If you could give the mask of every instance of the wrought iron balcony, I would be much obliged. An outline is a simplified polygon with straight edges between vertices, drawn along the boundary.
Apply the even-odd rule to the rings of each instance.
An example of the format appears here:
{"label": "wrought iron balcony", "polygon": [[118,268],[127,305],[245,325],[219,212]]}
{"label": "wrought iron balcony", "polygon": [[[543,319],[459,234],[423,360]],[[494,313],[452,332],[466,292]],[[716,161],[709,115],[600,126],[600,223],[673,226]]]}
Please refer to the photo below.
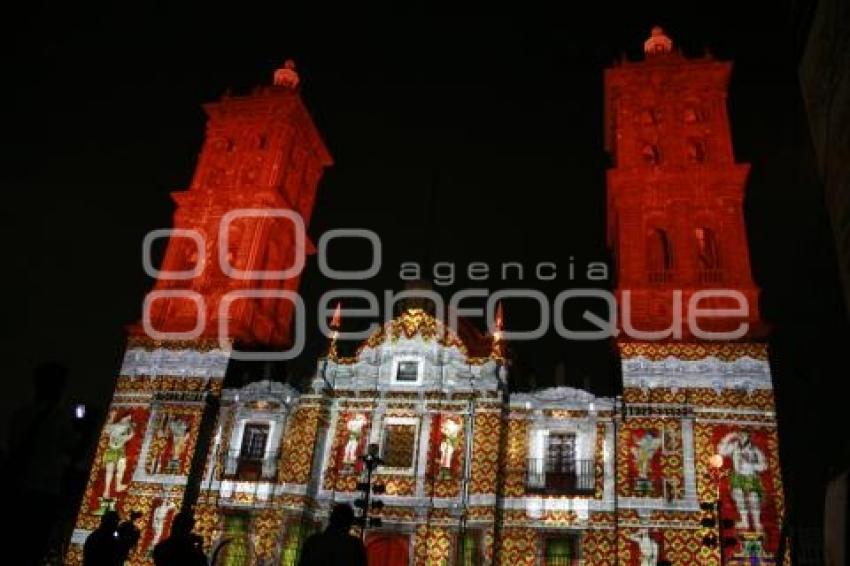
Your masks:
{"label": "wrought iron balcony", "polygon": [[720,269],[700,269],[697,274],[699,284],[716,284],[724,282],[724,272]]}
{"label": "wrought iron balcony", "polygon": [[224,474],[224,478],[239,481],[273,481],[277,475],[278,456],[278,452],[269,452],[258,454],[245,453],[241,451],[229,451],[225,457]]}
{"label": "wrought iron balcony", "polygon": [[672,270],[664,269],[665,270],[650,271],[648,274],[648,279],[650,284],[655,285],[662,285],[671,282],[673,278],[673,274]]}
{"label": "wrought iron balcony", "polygon": [[595,489],[594,460],[577,460],[555,461],[547,459],[536,459],[532,458],[527,461],[526,476],[526,487],[528,491],[554,494],[573,495],[584,495],[593,493]]}

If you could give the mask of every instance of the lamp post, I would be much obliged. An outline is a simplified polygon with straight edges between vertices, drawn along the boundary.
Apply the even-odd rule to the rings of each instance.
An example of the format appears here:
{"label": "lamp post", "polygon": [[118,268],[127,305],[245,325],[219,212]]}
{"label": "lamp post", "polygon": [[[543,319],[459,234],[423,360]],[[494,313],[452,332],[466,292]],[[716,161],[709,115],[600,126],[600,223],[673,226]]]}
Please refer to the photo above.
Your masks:
{"label": "lamp post", "polygon": [[618,463],[619,447],[619,436],[620,432],[618,424],[624,424],[626,413],[625,403],[621,395],[616,395],[612,418],[613,434],[613,453],[612,457],[614,469],[614,488],[613,492],[614,498],[614,528],[615,550],[615,565],[620,566],[620,520],[618,479],[619,469]]}
{"label": "lamp post", "polygon": [[721,566],[725,565],[725,548],[737,542],[723,537],[723,530],[734,523],[729,519],[724,519],[722,511],[721,490],[721,480],[724,474],[724,458],[720,453],[715,453],[709,459],[709,465],[711,470],[710,475],[716,486],[716,491],[715,495],[716,499],[715,507],[716,511],[717,527],[718,534],[717,541],[719,545],[720,557],[720,562]]}
{"label": "lamp post", "polygon": [[383,502],[371,497],[371,493],[379,494],[384,493],[385,487],[381,484],[372,485],[372,476],[377,467],[383,463],[382,459],[379,455],[379,448],[378,444],[370,443],[367,449],[367,453],[361,457],[366,471],[366,480],[357,484],[357,489],[362,492],[362,497],[355,501],[355,506],[361,509],[362,514],[358,521],[361,526],[361,537],[364,541],[367,527],[381,527],[381,520],[379,517],[370,517],[370,510],[379,510],[383,508]]}

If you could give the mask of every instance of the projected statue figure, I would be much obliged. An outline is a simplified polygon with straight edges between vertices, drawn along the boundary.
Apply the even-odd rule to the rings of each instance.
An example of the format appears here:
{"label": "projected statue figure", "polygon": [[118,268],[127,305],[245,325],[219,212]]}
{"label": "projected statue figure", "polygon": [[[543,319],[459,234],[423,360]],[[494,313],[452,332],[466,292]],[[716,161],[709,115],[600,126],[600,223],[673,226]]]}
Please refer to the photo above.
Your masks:
{"label": "projected statue figure", "polygon": [[114,493],[120,493],[126,490],[127,486],[124,482],[127,462],[126,445],[134,435],[134,425],[129,414],[106,426],[108,438],[107,446],[102,459],[104,470],[104,484],[103,499],[110,499],[113,493],[112,489],[113,479],[115,484]]}
{"label": "projected statue figure", "polygon": [[731,457],[732,465],[732,472],[730,476],[730,487],[731,495],[740,517],[736,527],[743,530],[747,530],[751,528],[756,531],[762,531],[761,516],[761,505],[764,493],[760,474],[767,469],[766,459],[764,453],[752,441],[747,430],[726,434],[718,445],[718,453],[724,457]]}

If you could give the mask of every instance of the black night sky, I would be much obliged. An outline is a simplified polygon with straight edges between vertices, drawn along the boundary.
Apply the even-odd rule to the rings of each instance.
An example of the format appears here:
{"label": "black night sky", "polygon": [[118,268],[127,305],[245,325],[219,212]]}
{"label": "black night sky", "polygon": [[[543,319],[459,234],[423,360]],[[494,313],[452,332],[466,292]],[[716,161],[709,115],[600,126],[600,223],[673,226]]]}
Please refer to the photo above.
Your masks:
{"label": "black night sky", "polygon": [[[828,393],[842,378],[835,370],[847,347],[846,313],[838,292],[834,253],[796,81],[797,49],[792,7],[784,2],[621,3],[560,3],[562,11],[520,3],[473,6],[360,2],[337,6],[238,3],[221,9],[213,4],[157,3],[67,3],[35,2],[14,22],[7,20],[4,154],[10,159],[3,178],[4,279],[9,283],[4,308],[5,381],[0,406],[4,418],[29,398],[32,368],[46,359],[66,363],[73,375],[68,397],[103,408],[108,402],[123,350],[125,324],[138,320],[142,297],[151,284],[142,271],[141,242],[146,231],[171,225],[171,192],[187,187],[205,130],[201,103],[217,99],[228,87],[239,93],[269,82],[273,71],[286,56],[296,59],[303,80],[302,94],[336,161],[322,181],[310,231],[315,240],[325,229],[360,226],[378,231],[384,241],[384,272],[362,285],[368,289],[401,288],[398,272],[401,261],[456,261],[461,272],[470,261],[556,262],[561,276],[550,284],[527,277],[523,285],[550,293],[585,282],[568,280],[567,265],[606,260],[602,71],[623,53],[636,58],[652,24],[660,23],[687,54],[701,55],[707,46],[716,57],[735,61],[729,100],[737,160],[753,164],[746,206],[754,276],[763,290],[762,313],[773,328],[772,345],[786,462],[796,483],[818,502],[822,469],[848,447],[823,434],[842,407]],[[539,385],[551,382],[555,362],[565,361],[568,382],[608,395],[616,375],[608,344],[570,344],[555,336],[517,347],[519,383],[533,373]],[[336,284],[320,277],[313,261],[302,284],[308,304]],[[308,336],[308,352],[290,368],[296,378],[309,371],[325,341],[316,333]],[[534,323],[532,313],[520,305],[506,313],[509,327]],[[339,254],[331,260],[338,267],[363,265],[357,253]],[[447,292],[468,286],[460,277]],[[503,287],[495,277],[484,287]]]}

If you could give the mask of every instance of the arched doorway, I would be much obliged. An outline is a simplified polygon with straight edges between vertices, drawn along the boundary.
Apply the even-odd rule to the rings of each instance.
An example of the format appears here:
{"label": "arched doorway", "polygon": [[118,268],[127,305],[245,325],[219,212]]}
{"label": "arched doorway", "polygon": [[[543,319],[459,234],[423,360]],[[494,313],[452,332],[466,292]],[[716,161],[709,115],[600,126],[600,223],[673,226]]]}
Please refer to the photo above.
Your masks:
{"label": "arched doorway", "polygon": [[245,513],[229,513],[224,516],[224,535],[214,550],[210,561],[212,566],[255,566],[256,560],[250,533],[251,517]]}
{"label": "arched doorway", "polygon": [[253,550],[250,542],[247,537],[241,536],[222,540],[212,553],[212,557],[210,562],[212,566],[254,566],[256,562]]}
{"label": "arched doorway", "polygon": [[393,534],[385,534],[372,534],[367,537],[366,543],[368,562],[369,566],[407,566],[409,554],[409,538],[407,535]]}

